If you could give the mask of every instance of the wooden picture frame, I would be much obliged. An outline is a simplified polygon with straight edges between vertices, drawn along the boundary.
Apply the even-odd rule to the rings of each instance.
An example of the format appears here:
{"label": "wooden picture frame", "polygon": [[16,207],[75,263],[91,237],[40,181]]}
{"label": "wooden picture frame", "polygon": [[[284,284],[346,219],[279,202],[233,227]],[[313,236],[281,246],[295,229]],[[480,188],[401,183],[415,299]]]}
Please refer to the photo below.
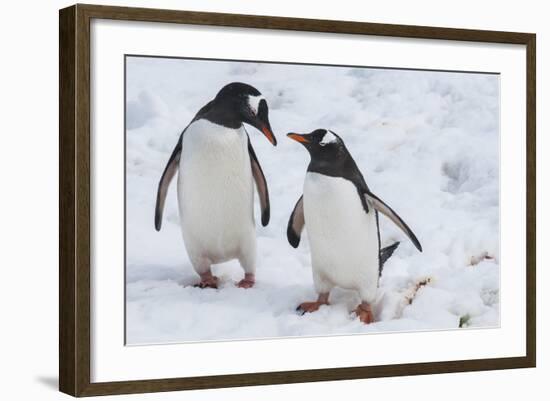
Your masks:
{"label": "wooden picture frame", "polygon": [[[60,391],[75,396],[84,396],[229,387],[397,376],[534,367],[536,362],[536,192],[535,84],[536,64],[535,58],[536,34],[353,22],[229,14],[86,5],[79,4],[60,10],[59,19],[60,34],[59,107],[60,138],[59,193],[60,255],[59,276],[59,385]],[[359,367],[354,367],[209,376],[92,383],[90,379],[91,354],[90,315],[90,113],[90,22],[94,18],[116,20],[176,23],[199,25],[350,34],[524,45],[526,49],[527,93],[526,138],[527,142],[526,245],[526,356],[514,357]]]}

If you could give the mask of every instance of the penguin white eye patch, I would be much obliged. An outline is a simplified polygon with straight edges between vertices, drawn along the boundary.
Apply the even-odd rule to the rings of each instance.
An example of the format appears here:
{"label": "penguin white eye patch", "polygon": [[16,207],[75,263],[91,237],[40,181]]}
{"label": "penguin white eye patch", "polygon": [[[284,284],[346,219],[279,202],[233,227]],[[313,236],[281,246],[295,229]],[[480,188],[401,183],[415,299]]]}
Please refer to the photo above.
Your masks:
{"label": "penguin white eye patch", "polygon": [[249,95],[248,98],[248,102],[250,109],[254,112],[252,113],[257,114],[258,112],[259,105],[260,101],[264,99],[265,98],[261,95],[253,96],[254,95]]}
{"label": "penguin white eye patch", "polygon": [[330,143],[332,143],[337,142],[338,138],[330,131],[327,131],[325,135],[324,135],[322,139],[319,143],[322,146],[324,146]]}

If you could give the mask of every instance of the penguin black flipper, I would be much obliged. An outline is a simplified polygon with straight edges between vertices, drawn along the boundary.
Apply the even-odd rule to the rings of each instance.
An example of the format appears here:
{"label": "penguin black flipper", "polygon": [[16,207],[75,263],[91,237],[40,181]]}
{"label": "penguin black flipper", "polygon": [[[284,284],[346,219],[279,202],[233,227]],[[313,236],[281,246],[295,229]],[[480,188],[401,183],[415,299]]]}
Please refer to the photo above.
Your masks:
{"label": "penguin black flipper", "polygon": [[387,217],[403,231],[409,238],[420,252],[422,252],[422,247],[416,236],[408,226],[395,211],[370,191],[366,191],[364,195],[366,200],[371,204],[372,204],[373,208],[383,214]]}
{"label": "penguin black flipper", "polygon": [[261,214],[261,221],[263,226],[267,226],[269,222],[270,218],[270,207],[269,194],[266,180],[261,167],[257,158],[254,150],[251,144],[250,140],[248,140],[248,150],[250,158],[252,173],[255,181],[259,196],[262,213]]}
{"label": "penguin black flipper", "polygon": [[182,133],[170,157],[159,182],[156,201],[155,214],[155,227],[157,231],[160,231],[162,223],[163,212],[165,201],[169,186],[178,169],[182,148],[182,143],[183,133]]}
{"label": "penguin black flipper", "polygon": [[287,228],[287,237],[289,242],[292,247],[297,248],[300,242],[301,233],[305,224],[304,210],[303,205],[303,194],[297,202],[290,217]]}

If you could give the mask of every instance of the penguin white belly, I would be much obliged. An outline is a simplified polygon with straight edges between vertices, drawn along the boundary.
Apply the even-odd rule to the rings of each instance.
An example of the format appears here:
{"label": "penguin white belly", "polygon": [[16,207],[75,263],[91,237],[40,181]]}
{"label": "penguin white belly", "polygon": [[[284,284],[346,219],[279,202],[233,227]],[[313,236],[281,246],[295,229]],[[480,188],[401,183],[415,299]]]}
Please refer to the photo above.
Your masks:
{"label": "penguin white belly", "polygon": [[255,229],[253,211],[253,182],[247,136],[243,128],[231,129],[203,120],[198,120],[188,127],[183,137],[182,154],[180,160],[178,180],[178,200],[182,231],[186,249],[196,270],[200,273],[201,265],[213,263],[219,263],[235,258],[241,258],[245,252],[255,252]]}
{"label": "penguin white belly", "polygon": [[379,255],[378,234],[374,209],[370,209],[368,215],[364,210],[355,185],[344,178],[327,176],[317,173],[308,172],[304,183],[304,207],[305,225],[310,244],[314,281],[319,292],[328,292],[334,286],[358,290],[363,301],[374,302],[378,281]]}

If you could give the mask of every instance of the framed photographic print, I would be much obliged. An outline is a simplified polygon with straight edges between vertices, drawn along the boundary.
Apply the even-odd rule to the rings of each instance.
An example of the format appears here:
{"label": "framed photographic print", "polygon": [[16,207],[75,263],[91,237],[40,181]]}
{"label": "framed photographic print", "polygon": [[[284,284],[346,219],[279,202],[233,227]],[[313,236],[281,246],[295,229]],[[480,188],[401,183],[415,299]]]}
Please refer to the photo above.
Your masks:
{"label": "framed photographic print", "polygon": [[76,396],[85,396],[531,367],[536,361],[535,266],[535,34],[86,5],[76,5],[60,11],[60,391]]}

